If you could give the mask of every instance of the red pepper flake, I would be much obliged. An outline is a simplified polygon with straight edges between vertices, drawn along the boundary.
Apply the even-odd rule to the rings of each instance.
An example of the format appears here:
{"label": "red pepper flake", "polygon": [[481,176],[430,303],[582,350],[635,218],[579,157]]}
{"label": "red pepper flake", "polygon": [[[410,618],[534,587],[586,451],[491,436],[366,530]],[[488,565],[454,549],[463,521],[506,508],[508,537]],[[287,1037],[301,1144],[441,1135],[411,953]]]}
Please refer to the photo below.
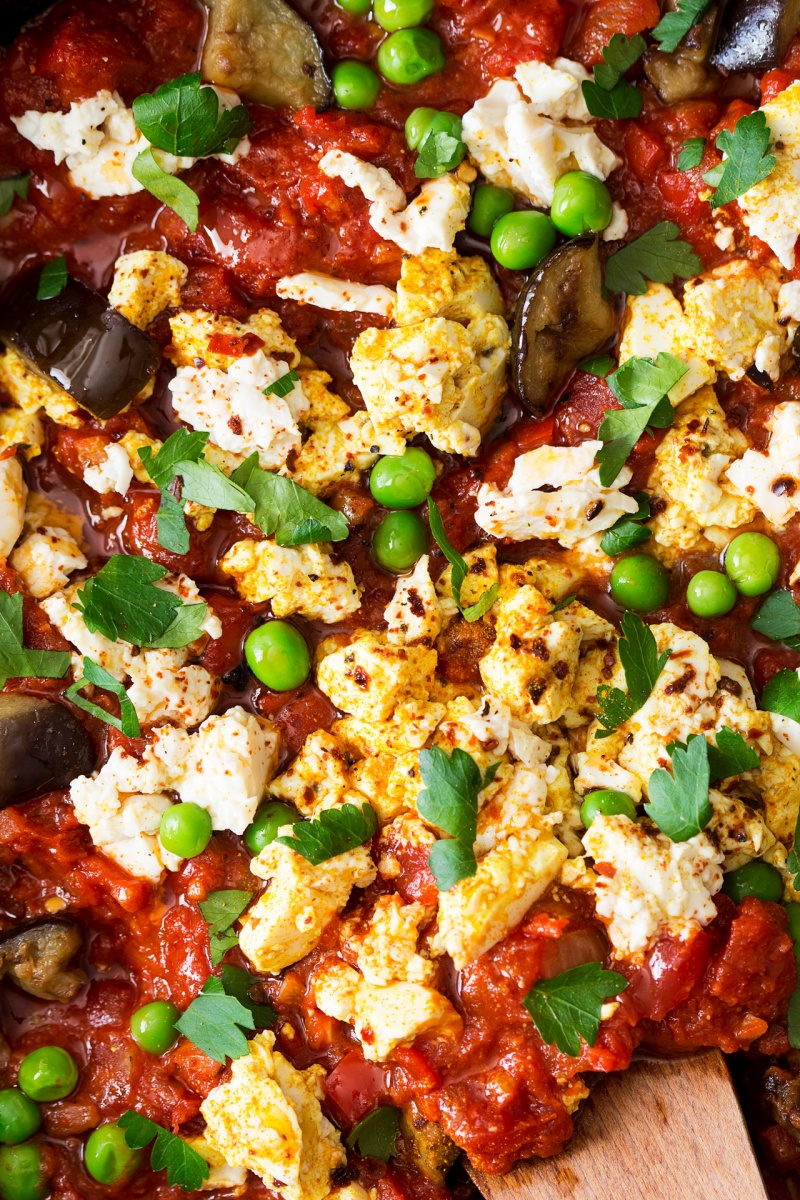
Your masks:
{"label": "red pepper flake", "polygon": [[258,335],[249,332],[242,336],[220,333],[214,333],[208,341],[208,349],[210,353],[225,355],[231,357],[253,356],[265,343]]}

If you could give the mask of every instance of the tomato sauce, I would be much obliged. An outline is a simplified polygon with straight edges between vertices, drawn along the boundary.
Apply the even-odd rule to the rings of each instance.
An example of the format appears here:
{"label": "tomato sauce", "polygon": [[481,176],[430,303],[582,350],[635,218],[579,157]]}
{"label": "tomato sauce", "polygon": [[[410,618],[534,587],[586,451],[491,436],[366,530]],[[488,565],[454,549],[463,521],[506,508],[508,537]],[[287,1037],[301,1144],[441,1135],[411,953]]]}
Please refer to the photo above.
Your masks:
{"label": "tomato sauce", "polygon": [[[95,202],[67,184],[67,170],[19,136],[8,118],[27,109],[62,108],[108,87],[126,100],[196,67],[206,16],[196,0],[60,0],[9,48],[0,83],[0,175],[33,171],[30,204],[0,225],[0,278],[65,251],[72,272],[96,288],[108,288],[117,255],[139,248],[166,248],[190,266],[185,303],[241,317],[262,304],[273,306],[303,350],[332,375],[339,395],[360,406],[347,363],[357,334],[376,318],[332,313],[276,301],[275,282],[282,275],[313,269],[368,283],[396,284],[401,251],[374,234],[362,195],[319,172],[319,155],[334,145],[389,170],[410,191],[416,182],[401,126],[412,107],[428,105],[461,113],[517,63],[565,52],[592,66],[611,33],[635,34],[658,21],[656,0],[600,0],[585,6],[550,0],[440,0],[432,24],[445,42],[448,66],[409,93],[385,87],[371,116],[336,111],[287,113],[252,106],[251,153],[234,166],[200,161],[185,178],[200,196],[200,221],[195,234],[147,193]],[[280,1014],[279,1048],[299,1066],[323,1062],[328,1109],[346,1133],[376,1103],[413,1101],[488,1172],[508,1170],[521,1155],[557,1153],[572,1135],[572,1119],[554,1079],[624,1069],[640,1046],[668,1054],[702,1046],[787,1052],[781,1021],[797,977],[784,909],[749,898],[737,908],[720,896],[716,921],[686,941],[662,937],[637,971],[594,1046],[575,1060],[544,1044],[520,1002],[536,980],[608,954],[608,943],[589,901],[556,888],[535,905],[518,929],[464,970],[438,981],[465,1021],[462,1037],[446,1044],[425,1035],[381,1065],[367,1063],[345,1026],[321,1015],[309,998],[308,974],[338,944],[335,920],[315,954],[262,987]],[[63,791],[0,811],[0,900],[4,928],[69,907],[85,928],[86,986],[71,1005],[47,1004],[8,988],[2,1017],[11,1070],[30,1049],[54,1041],[72,1050],[82,1070],[77,1092],[47,1106],[44,1133],[53,1200],[97,1200],[108,1193],[80,1167],[81,1135],[136,1103],[167,1128],[187,1127],[224,1069],[185,1041],[161,1058],[145,1054],[130,1037],[129,1016],[144,999],[163,998],[185,1007],[211,972],[207,933],[196,903],[219,888],[252,888],[248,854],[237,836],[224,834],[172,876],[168,895],[128,875],[93,847]],[[154,489],[133,483],[120,521],[105,519],[99,499],[73,474],[131,427],[161,437],[173,429],[161,380],[152,400],[125,416],[71,430],[49,425],[46,451],[27,468],[32,486],[85,517],[93,563],[126,550],[192,576],[225,628],[200,661],[223,677],[222,709],[244,701],[279,725],[287,760],[314,729],[329,728],[339,714],[313,683],[280,695],[258,685],[242,667],[244,639],[266,610],[238,600],[216,563],[232,543],[255,532],[242,516],[220,512],[208,532],[193,530],[187,555],[170,554],[156,544]],[[677,172],[676,150],[687,137],[711,137],[731,113],[725,99],[707,99],[664,108],[649,94],[638,120],[601,123],[600,136],[625,159],[613,186],[637,234],[661,219],[675,220],[709,268],[734,255],[718,250],[701,175],[720,158],[712,147],[697,170]],[[436,453],[444,468],[434,493],[452,542],[463,551],[482,537],[473,519],[481,482],[507,483],[517,455],[540,444],[573,445],[595,436],[603,412],[617,403],[601,378],[577,371],[547,415],[533,418],[508,397],[495,439],[470,463]],[[695,556],[677,566],[669,603],[648,619],[672,620],[709,638],[714,651],[747,664],[759,689],[780,667],[800,665],[800,653],[767,642],[748,627],[749,608],[711,623],[691,615],[683,599],[687,576],[713,560]],[[395,579],[375,566],[368,547],[382,511],[362,485],[341,484],[329,502],[348,516],[353,533],[341,550],[364,589],[357,625],[381,629]],[[373,27],[351,17],[330,0],[298,0],[330,56],[370,59],[378,48]],[[769,394],[747,379],[731,387],[723,400],[727,415],[758,442],[772,405],[798,393],[791,377]],[[369,1159],[358,1170],[381,1200],[436,1200],[443,1192],[402,1163],[386,1166]],[[450,644],[441,671],[452,683],[472,683],[491,636],[478,622]],[[435,884],[422,851],[403,852],[397,888],[405,901],[436,902]],[[53,649],[67,646],[34,605],[25,605],[27,644]],[[143,1175],[114,1193],[121,1198],[174,1197],[163,1176]],[[643,487],[661,434],[642,438],[632,457],[632,492]],[[75,709],[96,740],[101,761],[118,744],[137,745]],[[775,1159],[798,1166],[800,1156],[774,1124],[767,1139]],[[499,557],[516,561],[549,548],[531,543],[499,546]],[[616,619],[621,615],[605,593],[588,589],[581,597]],[[318,626],[298,620],[312,645],[347,626]],[[784,87],[796,68],[791,56],[788,71],[771,73],[764,90]],[[250,1174],[245,1200],[269,1194]],[[504,272],[503,289],[512,297],[522,280]],[[60,691],[57,681],[39,681],[38,691]],[[14,574],[5,570],[2,586],[16,591]],[[237,948],[228,961],[247,965]]]}

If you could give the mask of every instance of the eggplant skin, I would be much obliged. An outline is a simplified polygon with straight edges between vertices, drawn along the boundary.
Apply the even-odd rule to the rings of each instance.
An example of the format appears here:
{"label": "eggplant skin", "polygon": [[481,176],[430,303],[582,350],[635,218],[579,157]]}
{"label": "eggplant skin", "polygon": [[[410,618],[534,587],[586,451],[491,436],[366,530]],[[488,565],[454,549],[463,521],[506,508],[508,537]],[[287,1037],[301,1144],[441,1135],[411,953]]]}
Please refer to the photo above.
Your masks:
{"label": "eggplant skin", "polygon": [[69,963],[81,948],[83,939],[79,928],[70,921],[44,918],[11,929],[0,935],[0,978],[9,977],[27,993],[40,999],[64,1001],[71,1000],[86,981],[85,973],[77,968],[69,969]]}
{"label": "eggplant skin", "polygon": [[134,326],[101,296],[71,276],[60,294],[48,300],[37,300],[37,293],[40,270],[35,270],[25,275],[0,306],[0,338],[20,355],[35,373],[65,390],[78,404],[98,418],[106,419],[116,414],[132,402],[155,374],[161,359],[160,349],[154,340]]}
{"label": "eggplant skin", "polygon": [[245,100],[277,107],[296,109],[309,105],[321,108],[330,102],[331,86],[324,64],[322,51],[312,27],[283,0],[204,0],[209,8],[209,26],[202,58],[202,75],[204,80],[234,90]]}
{"label": "eggplant skin", "polygon": [[92,738],[67,708],[55,702],[41,698],[10,693],[0,695],[0,807],[6,807],[38,792],[66,787],[77,776],[91,773],[96,763],[96,752]]}
{"label": "eggplant skin", "polygon": [[616,328],[616,315],[613,305],[603,294],[603,275],[597,239],[576,239],[557,248],[533,272],[518,299],[512,338],[512,383],[523,405],[537,416],[544,412],[553,394],[581,360],[596,352],[609,340]]}
{"label": "eggplant skin", "polygon": [[756,72],[778,67],[800,23],[800,0],[729,0],[723,12],[711,61],[714,66],[733,73]]}

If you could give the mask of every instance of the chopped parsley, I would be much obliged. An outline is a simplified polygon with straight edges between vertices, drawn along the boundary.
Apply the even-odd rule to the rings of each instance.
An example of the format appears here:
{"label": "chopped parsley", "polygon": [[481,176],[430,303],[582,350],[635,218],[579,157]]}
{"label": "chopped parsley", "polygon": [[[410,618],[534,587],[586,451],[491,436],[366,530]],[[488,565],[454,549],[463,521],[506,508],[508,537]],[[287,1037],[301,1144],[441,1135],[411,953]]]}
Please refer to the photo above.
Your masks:
{"label": "chopped parsley", "polygon": [[764,688],[761,697],[761,708],[766,711],[772,712],[800,722],[800,679],[795,671],[788,669],[783,669],[774,674]]}
{"label": "chopped parsley", "polygon": [[37,300],[45,300],[57,297],[65,288],[68,278],[68,273],[65,254],[47,262],[43,267],[39,276],[37,295]]}
{"label": "chopped parsley", "polygon": [[577,369],[604,379],[614,370],[615,362],[612,356],[608,354],[604,354],[590,358],[579,363]]}
{"label": "chopped parsley", "polygon": [[227,1058],[235,1059],[250,1054],[248,1042],[243,1030],[254,1033],[255,1025],[251,1012],[235,997],[226,993],[222,981],[214,976],[207,979],[198,995],[175,1023],[175,1027],[199,1049],[216,1061],[225,1064]]}
{"label": "chopped parsley", "polygon": [[769,595],[759,609],[751,623],[752,628],[771,640],[780,642],[794,649],[800,650],[800,608],[788,589],[778,589]]}
{"label": "chopped parsley", "polygon": [[28,648],[24,646],[23,621],[23,597],[21,593],[10,594],[0,589],[0,687],[4,686],[8,678],[61,678],[67,674],[71,661],[69,652]]}
{"label": "chopped parsley", "polygon": [[650,518],[651,514],[649,496],[645,493],[638,493],[636,497],[639,506],[637,512],[623,515],[606,531],[601,540],[601,549],[612,558],[649,540],[652,532],[641,523]]}
{"label": "chopped parsley", "polygon": [[669,657],[669,651],[664,651],[659,656],[654,636],[648,625],[638,616],[627,611],[622,618],[618,652],[625,674],[627,693],[618,688],[605,685],[598,686],[597,695],[601,711],[597,717],[602,727],[595,734],[595,739],[601,739],[607,737],[644,705],[651,693]]}
{"label": "chopped parsley", "polygon": [[670,354],[661,351],[655,361],[648,358],[633,357],[625,361],[606,381],[614,394],[623,406],[622,409],[607,410],[598,430],[598,436],[605,444],[597,455],[600,482],[605,487],[611,486],[624,466],[637,441],[648,430],[672,426],[674,411],[668,397],[669,390],[686,374],[688,367]]}
{"label": "chopped parsley", "polygon": [[691,28],[701,20],[710,7],[713,0],[679,0],[675,10],[664,14],[658,23],[651,32],[652,37],[659,43],[662,51],[669,53],[673,52]]}
{"label": "chopped parsley", "polygon": [[182,180],[163,170],[156,158],[152,147],[140,152],[131,165],[131,174],[144,188],[178,215],[192,233],[197,232],[199,209],[199,199],[196,193]]}
{"label": "chopped parsley", "polygon": [[620,973],[604,970],[600,962],[590,962],[563,972],[551,979],[539,979],[522,1001],[544,1042],[556,1046],[563,1053],[576,1058],[581,1052],[581,1037],[588,1047],[594,1046],[599,1032],[602,1008],[606,1000],[620,994],[628,985],[628,980]]}
{"label": "chopped parsley", "polygon": [[[741,733],[734,731],[727,727],[723,727],[716,733],[716,744],[708,743],[708,759],[711,785],[751,770],[757,769],[759,765],[758,755],[752,747],[748,746]],[[667,751],[672,755],[674,748],[687,749],[687,744],[678,742],[667,745]]]}
{"label": "chopped parsley", "polygon": [[180,597],[156,584],[167,575],[166,569],[142,556],[116,555],[110,558],[95,576],[86,581],[75,597],[74,607],[80,612],[89,631],[101,634],[111,640],[120,639],[135,645],[158,648],[178,648],[188,645],[200,636],[209,607],[205,603],[185,604]]}
{"label": "chopped parsley", "polygon": [[683,141],[679,154],[677,164],[678,170],[685,171],[698,167],[701,162],[705,148],[706,140],[704,137],[697,137]]}
{"label": "chopped parsley", "polygon": [[261,985],[261,981],[242,968],[225,964],[220,969],[220,977],[226,994],[235,997],[250,1013],[257,1029],[273,1026],[278,1019],[278,1012],[269,1004],[256,1002],[250,999],[250,989],[255,985]]}
{"label": "chopped parsley", "polygon": [[252,122],[244,105],[240,104],[230,109],[221,109],[219,96],[213,87],[201,85],[200,73],[190,73],[163,84],[154,94],[144,93],[133,100],[133,112],[136,125],[153,147],[175,156],[199,158],[219,153],[232,153],[238,143],[250,130]]}
{"label": "chopped parsley", "polygon": [[767,153],[771,137],[765,114],[760,110],[739,118],[732,132],[728,130],[721,131],[716,140],[716,146],[724,155],[724,162],[703,177],[705,182],[716,188],[710,199],[712,209],[718,208],[742,195],[769,175],[775,167],[777,161],[774,155]]}
{"label": "chopped parsley", "polygon": [[606,263],[605,286],[611,291],[643,296],[647,290],[647,282],[671,284],[678,278],[687,278],[699,274],[703,269],[702,262],[689,245],[681,239],[678,225],[669,221],[662,221],[612,254]]}
{"label": "chopped parsley", "polygon": [[500,763],[494,764],[482,774],[473,758],[464,750],[456,747],[449,757],[441,747],[420,750],[419,758],[422,781],[425,786],[417,798],[417,810],[423,818],[450,836],[435,843],[430,852],[429,865],[440,891],[448,891],[462,879],[474,875],[477,869],[474,847],[477,831],[478,795],[493,779]]}
{"label": "chopped parsley", "polygon": [[463,618],[470,623],[477,621],[489,611],[497,598],[499,587],[497,583],[491,585],[474,605],[463,607],[461,600],[461,590],[469,572],[466,561],[454,548],[447,537],[443,522],[437,506],[428,498],[427,502],[428,508],[430,529],[437,544],[451,567],[451,590],[454,601]]}
{"label": "chopped parsley", "polygon": [[133,1110],[129,1109],[118,1119],[118,1124],[124,1131],[126,1143],[133,1149],[142,1149],[154,1141],[150,1159],[150,1166],[155,1171],[166,1168],[168,1185],[190,1192],[200,1189],[204,1181],[208,1179],[210,1171],[207,1161],[183,1139]]}
{"label": "chopped parsley", "polygon": [[337,809],[324,809],[314,820],[297,822],[293,825],[291,836],[279,836],[276,841],[293,849],[313,865],[317,865],[346,852],[354,849],[371,839],[377,830],[378,822],[374,809],[366,802],[360,806],[346,804]]}
{"label": "chopped parsley", "polygon": [[253,893],[245,890],[226,889],[210,893],[206,899],[198,903],[199,909],[208,928],[211,961],[214,966],[219,964],[227,951],[238,944],[239,938],[233,927],[234,922],[240,917],[252,899]]}
{"label": "chopped parsley", "polygon": [[[787,857],[786,867],[788,871],[794,875],[792,885],[796,890],[798,885],[800,872],[800,813],[797,819],[794,832],[792,848]],[[798,1030],[800,1030],[800,1024],[798,1024]],[[800,1012],[798,1016],[800,1019]]]}
{"label": "chopped parsley", "polygon": [[415,174],[418,178],[427,179],[438,178],[459,165],[463,158],[465,150],[464,143],[461,139],[446,131],[429,128],[419,146],[419,151],[415,164]]}
{"label": "chopped parsley", "polygon": [[642,109],[643,97],[639,89],[624,79],[625,72],[639,60],[646,48],[644,38],[637,34],[630,38],[617,32],[602,50],[603,62],[594,67],[593,80],[582,82],[582,91],[589,113],[596,117],[613,119],[638,117]]}
{"label": "chopped parsley", "polygon": [[16,197],[23,200],[27,199],[30,180],[30,172],[26,172],[0,179],[0,217],[7,215],[11,208]]}
{"label": "chopped parsley", "polygon": [[276,397],[283,398],[289,395],[299,381],[299,376],[296,370],[290,370],[262,390],[265,396],[275,395]]}
{"label": "chopped parsley", "polygon": [[790,998],[787,1015],[787,1033],[790,1044],[794,1049],[800,1049],[800,986],[799,984]]}
{"label": "chopped parsley", "polygon": [[663,833],[674,842],[683,842],[699,834],[711,820],[713,809],[709,798],[710,774],[708,743],[703,734],[689,735],[686,749],[676,744],[668,747],[672,763],[672,773],[659,767],[651,774],[648,785],[649,803],[645,805],[645,811]]}
{"label": "chopped parsley", "polygon": [[394,1107],[380,1106],[368,1114],[356,1125],[348,1136],[347,1143],[350,1148],[356,1150],[363,1157],[373,1157],[387,1163],[395,1152],[395,1143],[400,1121],[400,1111]]}
{"label": "chopped parsley", "polygon": [[274,534],[277,545],[292,546],[323,541],[340,541],[347,538],[350,529],[344,516],[327,505],[290,479],[258,468],[258,453],[253,453],[231,476],[231,481],[247,492],[252,499],[255,522],[267,536]]}
{"label": "chopped parsley", "polygon": [[[116,680],[110,673],[87,657],[83,657],[83,674],[65,692],[65,697],[78,707],[130,738],[138,738],[141,733],[140,725],[135,707],[122,683]],[[119,699],[121,716],[119,718],[111,714],[105,709],[81,696],[80,691],[91,684],[114,695]]]}

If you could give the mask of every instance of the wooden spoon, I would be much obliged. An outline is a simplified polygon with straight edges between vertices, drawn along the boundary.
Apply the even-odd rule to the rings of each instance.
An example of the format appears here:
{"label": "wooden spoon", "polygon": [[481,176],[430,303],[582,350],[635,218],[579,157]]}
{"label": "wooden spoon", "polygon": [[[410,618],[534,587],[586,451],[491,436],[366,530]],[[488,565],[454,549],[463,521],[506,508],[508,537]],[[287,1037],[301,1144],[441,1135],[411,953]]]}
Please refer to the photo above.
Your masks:
{"label": "wooden spoon", "polygon": [[624,1200],[768,1200],[726,1062],[718,1050],[696,1057],[672,1060],[636,1060],[627,1071],[608,1075],[593,1090],[577,1119],[575,1136],[565,1151],[553,1158],[524,1161],[506,1176],[488,1175],[468,1168],[474,1182],[488,1200]]}

